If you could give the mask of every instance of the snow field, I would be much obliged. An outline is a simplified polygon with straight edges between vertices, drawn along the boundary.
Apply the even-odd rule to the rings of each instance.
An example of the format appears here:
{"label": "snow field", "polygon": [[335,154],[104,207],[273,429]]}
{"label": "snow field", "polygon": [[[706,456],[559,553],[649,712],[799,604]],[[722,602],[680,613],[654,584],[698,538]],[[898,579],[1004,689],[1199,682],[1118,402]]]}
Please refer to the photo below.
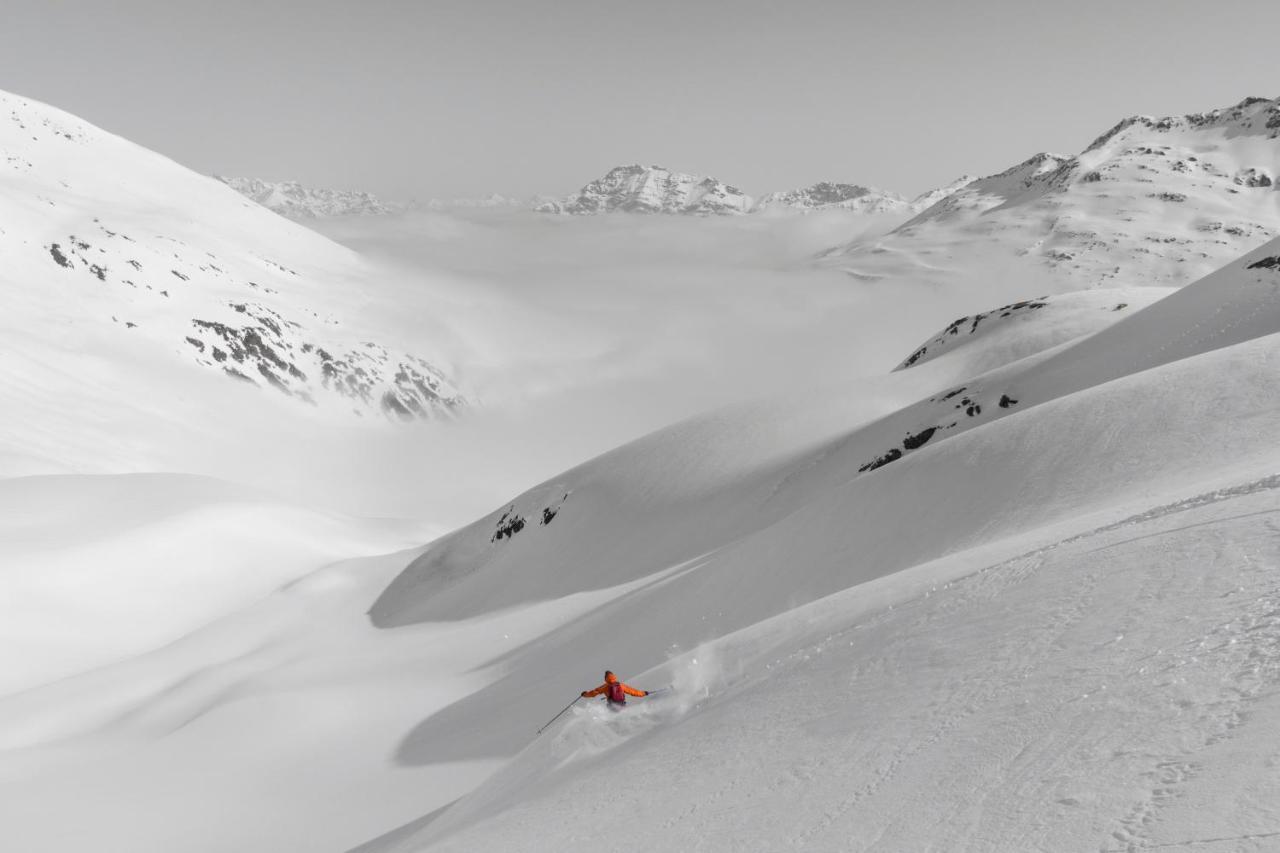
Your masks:
{"label": "snow field", "polygon": [[[1279,673],[1277,503],[1275,478],[1264,488],[1098,530],[946,581],[890,606],[864,611],[859,587],[780,616],[769,627],[789,642],[737,662],[745,674],[651,737],[617,729],[618,745],[605,754],[586,750],[569,765],[544,764],[544,774],[503,810],[485,810],[465,829],[451,825],[446,811],[414,841],[385,850],[470,850],[537,841],[538,850],[592,842],[607,849],[790,850],[1128,850],[1222,839],[1226,849],[1267,851],[1277,838],[1272,726],[1279,711],[1270,686]],[[741,654],[755,628],[723,640],[725,655]],[[499,780],[528,771],[518,763],[541,760],[532,747]],[[566,725],[561,738],[580,744],[588,736]],[[600,836],[599,826],[626,826],[631,832]],[[1196,806],[1208,797],[1223,807],[1205,812]],[[902,585],[905,577],[892,577],[874,586]],[[1243,795],[1228,805],[1223,789]]]}

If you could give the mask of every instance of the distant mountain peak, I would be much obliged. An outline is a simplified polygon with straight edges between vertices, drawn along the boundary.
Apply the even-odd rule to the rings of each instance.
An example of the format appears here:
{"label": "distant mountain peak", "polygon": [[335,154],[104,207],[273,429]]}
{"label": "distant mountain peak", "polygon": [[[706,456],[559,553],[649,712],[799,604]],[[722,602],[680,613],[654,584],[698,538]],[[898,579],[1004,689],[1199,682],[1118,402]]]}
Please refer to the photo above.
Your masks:
{"label": "distant mountain peak", "polygon": [[368,192],[305,187],[296,181],[269,181],[253,178],[213,176],[218,180],[264,207],[289,218],[301,220],[332,216],[377,215],[393,212],[393,207],[382,202]]}
{"label": "distant mountain peak", "polygon": [[539,210],[580,215],[612,212],[686,214],[693,215],[735,215],[750,211],[752,199],[737,188],[713,178],[672,171],[659,165],[646,166],[635,163],[614,167],[602,177],[587,184],[577,193],[558,203],[551,202],[538,206]]}
{"label": "distant mountain peak", "polygon": [[753,210],[784,208],[797,210],[840,209],[870,214],[895,213],[910,210],[910,203],[899,194],[864,185],[823,181],[800,189],[770,193],[762,197]]}

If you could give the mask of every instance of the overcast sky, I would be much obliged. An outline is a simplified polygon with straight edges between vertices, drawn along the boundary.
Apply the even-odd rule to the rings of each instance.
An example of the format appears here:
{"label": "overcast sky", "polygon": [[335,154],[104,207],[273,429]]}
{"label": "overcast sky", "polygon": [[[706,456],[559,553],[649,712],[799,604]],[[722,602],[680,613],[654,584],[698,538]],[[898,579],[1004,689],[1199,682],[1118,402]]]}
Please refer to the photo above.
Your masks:
{"label": "overcast sky", "polygon": [[1280,30],[1280,4],[1268,0],[1057,2],[1022,0],[852,2],[848,0],[736,0],[617,2],[610,0],[251,0],[59,0],[4,0],[0,28],[0,88],[51,103],[207,173],[299,180],[312,185],[367,189],[392,199],[568,192],[619,163],[639,161],[719,177],[754,194],[827,180],[867,183],[912,195],[966,173],[989,174],[1041,150],[1075,153],[1125,115],[1185,113],[1226,106],[1250,95],[1280,95],[1273,35]]}

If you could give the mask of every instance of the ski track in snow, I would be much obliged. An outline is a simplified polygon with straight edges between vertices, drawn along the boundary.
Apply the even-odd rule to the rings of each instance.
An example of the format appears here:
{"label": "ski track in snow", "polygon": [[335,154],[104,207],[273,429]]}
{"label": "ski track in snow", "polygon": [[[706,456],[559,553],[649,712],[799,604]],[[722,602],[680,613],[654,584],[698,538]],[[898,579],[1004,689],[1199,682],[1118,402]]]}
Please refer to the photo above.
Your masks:
{"label": "ski track in snow", "polygon": [[[1166,816],[1177,811],[1204,771],[1204,753],[1235,737],[1266,738],[1265,721],[1252,722],[1250,709],[1273,693],[1280,673],[1280,508],[1274,504],[1280,476],[1271,476],[1157,507],[993,565],[835,632],[783,657],[692,708],[680,725],[621,736],[616,767],[603,755],[554,774],[557,783],[483,826],[443,839],[438,849],[460,850],[501,845],[512,822],[536,838],[545,824],[578,820],[564,805],[586,797],[592,824],[627,814],[660,816],[638,833],[680,850],[1096,850],[1104,853],[1196,845],[1235,845],[1213,849],[1266,850],[1280,811],[1253,832],[1231,832],[1231,815],[1205,817],[1203,833],[1174,840],[1160,831]],[[590,840],[590,835],[552,833],[540,850]],[[640,849],[629,840],[606,849]]]}

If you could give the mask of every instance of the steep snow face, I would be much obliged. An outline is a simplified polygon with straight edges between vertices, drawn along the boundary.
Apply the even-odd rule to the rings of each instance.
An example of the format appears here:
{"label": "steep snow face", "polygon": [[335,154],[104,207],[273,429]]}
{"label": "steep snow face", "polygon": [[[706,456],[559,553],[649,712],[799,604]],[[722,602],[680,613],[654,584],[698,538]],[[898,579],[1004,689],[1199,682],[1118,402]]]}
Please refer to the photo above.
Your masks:
{"label": "steep snow face", "polygon": [[674,172],[659,166],[644,166],[636,164],[616,167],[603,177],[588,184],[577,194],[568,198],[556,209],[544,203],[539,210],[580,215],[613,212],[647,213],[714,214],[722,215],[743,214],[750,210],[752,200],[738,189],[714,179]]}
{"label": "steep snow face", "polygon": [[[1234,762],[1217,747],[1227,737],[1241,737],[1240,754],[1270,747],[1274,710],[1261,687],[1273,669],[1275,543],[1267,528],[1276,512],[1275,371],[1280,363],[1280,240],[1090,335],[971,378],[955,374],[961,352],[997,345],[999,334],[978,336],[955,353],[888,376],[884,385],[762,413],[743,409],[679,425],[569,471],[426,549],[374,604],[374,623],[403,630],[476,620],[555,602],[576,602],[585,612],[493,659],[476,691],[427,715],[399,746],[398,759],[414,767],[524,753],[470,797],[361,850],[478,849],[510,845],[519,830],[561,847],[582,830],[575,817],[639,811],[655,816],[647,843],[667,848],[743,849],[870,849],[886,837],[903,849],[923,849],[958,830],[920,827],[909,794],[976,817],[962,822],[972,847],[1078,849],[1147,836],[1150,815],[1190,773],[1171,769],[1165,753],[1228,771]],[[576,717],[543,741],[521,722],[547,720],[607,665],[643,688],[675,682],[678,697],[614,722]],[[1071,840],[1046,842],[1040,814],[1016,809],[1026,786],[1009,780],[1050,778],[1035,795],[1064,807],[1053,813]],[[1062,738],[1101,739],[1118,722],[1127,728],[1107,749],[1062,750]],[[1083,817],[1074,810],[1084,795],[1062,779],[1105,777]],[[903,395],[942,382],[925,400],[899,408]],[[1048,756],[1072,755],[1068,771],[1046,773]],[[977,820],[990,802],[1008,803],[990,825]],[[1208,779],[1194,794],[1211,799],[1224,791]],[[1008,332],[1052,316],[1031,311]],[[832,664],[797,679],[823,653]],[[842,416],[809,421],[824,403]],[[736,828],[755,810],[767,812],[746,831]],[[972,574],[958,596],[946,585]],[[1023,715],[1041,699],[1035,724]],[[1267,778],[1262,760],[1249,778]]]}
{"label": "steep snow face", "polygon": [[[377,278],[376,271],[351,252],[244,199],[228,187],[45,105],[0,93],[0,252],[0,289],[6,305],[0,331],[14,357],[0,382],[9,411],[27,410],[33,417],[7,420],[0,428],[4,449],[41,446],[51,423],[36,414],[47,410],[67,418],[75,411],[89,430],[100,420],[122,422],[115,412],[149,410],[151,419],[170,417],[206,392],[228,397],[234,409],[282,403],[343,418],[386,415],[395,420],[451,414],[464,400],[441,368],[397,339],[385,339],[366,311],[375,298],[357,285]],[[227,390],[237,385],[256,390],[256,395]]]}
{"label": "steep snow face", "polygon": [[380,201],[370,193],[364,192],[305,187],[295,181],[271,182],[251,178],[214,176],[219,180],[246,197],[275,212],[293,219],[304,220],[322,217],[356,215],[379,215],[393,212],[394,208]]}
{"label": "steep snow face", "polygon": [[1075,157],[1041,153],[1001,173],[970,182],[881,239],[851,243],[827,254],[827,260],[860,277],[916,277],[943,282],[994,257],[1012,258],[1030,274],[1049,272],[1062,290],[1130,284],[1183,285],[1280,232],[1280,196],[1274,180],[1280,171],[1280,100],[1248,99],[1233,107],[1204,114],[1158,119],[1143,117],[1126,119]]}
{"label": "steep snow face", "polygon": [[874,188],[851,184],[820,182],[809,187],[790,191],[769,193],[761,198],[753,208],[753,212],[781,208],[805,211],[828,209],[839,209],[868,214],[904,213],[911,209],[910,203],[898,194]]}

